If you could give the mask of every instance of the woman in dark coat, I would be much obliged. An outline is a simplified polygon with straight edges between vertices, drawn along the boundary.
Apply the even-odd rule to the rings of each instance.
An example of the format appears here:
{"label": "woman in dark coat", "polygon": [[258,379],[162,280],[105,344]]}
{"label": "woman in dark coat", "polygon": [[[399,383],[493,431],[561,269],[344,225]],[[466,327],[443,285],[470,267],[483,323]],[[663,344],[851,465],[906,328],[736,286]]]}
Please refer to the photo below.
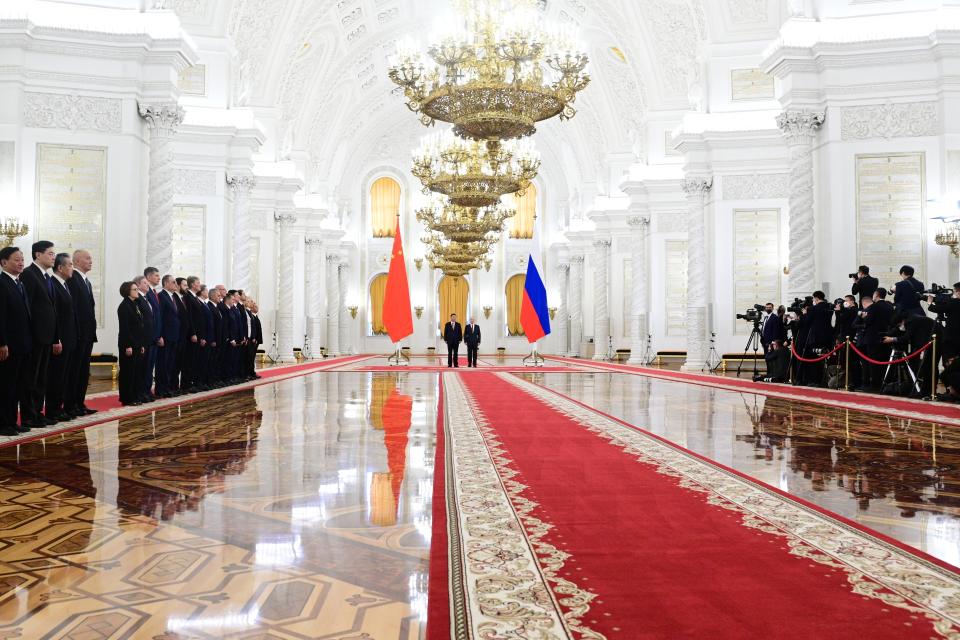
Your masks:
{"label": "woman in dark coat", "polygon": [[133,282],[124,282],[119,289],[123,299],[117,310],[119,325],[118,341],[119,355],[119,396],[121,404],[127,406],[140,404],[137,384],[143,377],[143,362],[145,351],[144,323],[137,301],[139,290]]}

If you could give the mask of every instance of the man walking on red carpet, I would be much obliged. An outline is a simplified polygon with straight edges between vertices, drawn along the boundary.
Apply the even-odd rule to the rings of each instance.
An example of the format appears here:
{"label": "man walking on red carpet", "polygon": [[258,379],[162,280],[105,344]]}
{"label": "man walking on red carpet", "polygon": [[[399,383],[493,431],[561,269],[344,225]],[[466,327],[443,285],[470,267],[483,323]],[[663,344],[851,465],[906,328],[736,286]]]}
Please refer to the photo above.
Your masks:
{"label": "man walking on red carpet", "polygon": [[443,337],[448,349],[448,367],[459,367],[458,354],[459,346],[463,338],[462,326],[458,323],[456,314],[451,314],[449,322],[445,325],[444,330]]}

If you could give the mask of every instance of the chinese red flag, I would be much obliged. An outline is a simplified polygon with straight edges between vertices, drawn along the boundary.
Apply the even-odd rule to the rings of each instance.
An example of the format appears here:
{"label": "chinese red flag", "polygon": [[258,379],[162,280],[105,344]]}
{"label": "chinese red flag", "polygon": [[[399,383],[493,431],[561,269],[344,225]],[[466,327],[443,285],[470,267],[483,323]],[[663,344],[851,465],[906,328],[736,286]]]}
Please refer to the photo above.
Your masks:
{"label": "chinese red flag", "polygon": [[400,224],[398,219],[388,274],[384,300],[383,317],[383,323],[393,343],[397,343],[413,333],[413,323],[408,282],[400,229]]}

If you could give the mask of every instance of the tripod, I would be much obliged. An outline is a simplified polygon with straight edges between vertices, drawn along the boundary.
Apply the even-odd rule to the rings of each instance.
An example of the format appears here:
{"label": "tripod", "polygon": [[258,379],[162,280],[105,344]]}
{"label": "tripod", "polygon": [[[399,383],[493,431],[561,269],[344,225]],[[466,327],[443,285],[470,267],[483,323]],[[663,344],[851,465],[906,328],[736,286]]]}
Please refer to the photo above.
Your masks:
{"label": "tripod", "polygon": [[911,388],[916,392],[920,394],[920,385],[916,374],[908,362],[893,365],[894,361],[903,357],[906,355],[904,351],[894,350],[891,352],[881,385],[881,391],[886,387],[888,378],[892,368],[896,367],[894,371],[896,378],[895,382],[899,390],[903,381],[903,369],[906,369],[912,382]]}
{"label": "tripod", "polygon": [[[761,323],[759,319],[753,320],[753,327],[750,335],[744,349],[744,353],[751,351],[753,352],[753,379],[755,380],[758,375],[758,366],[757,355],[761,345]],[[738,364],[737,371],[737,377],[739,378],[742,372],[743,358],[741,358]]]}
{"label": "tripod", "polygon": [[707,358],[703,367],[702,367],[701,372],[707,371],[714,373],[720,368],[723,362],[718,353],[715,346],[715,332],[711,332],[710,347]]}
{"label": "tripod", "polygon": [[647,336],[644,350],[640,360],[643,365],[648,365],[652,363],[655,356],[652,346],[652,334],[647,333]]}

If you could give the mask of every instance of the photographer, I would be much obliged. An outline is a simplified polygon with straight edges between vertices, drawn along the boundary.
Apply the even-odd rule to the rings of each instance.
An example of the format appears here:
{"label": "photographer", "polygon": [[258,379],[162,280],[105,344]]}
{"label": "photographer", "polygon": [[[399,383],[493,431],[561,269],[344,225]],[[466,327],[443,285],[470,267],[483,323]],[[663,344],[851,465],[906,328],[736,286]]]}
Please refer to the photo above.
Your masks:
{"label": "photographer", "polygon": [[895,286],[894,303],[897,312],[901,314],[924,315],[924,311],[920,305],[920,295],[924,292],[925,288],[924,284],[913,277],[915,272],[913,267],[908,265],[903,265],[899,272],[901,279]]}
{"label": "photographer", "polygon": [[944,360],[948,357],[960,354],[960,282],[953,284],[952,296],[928,294],[927,298],[929,311],[945,318],[945,323],[942,342],[938,342],[938,350],[942,353]]}
{"label": "photographer", "polygon": [[858,309],[857,298],[853,295],[848,295],[843,298],[835,301],[834,308],[836,336],[839,342],[843,342],[854,337],[855,333],[854,324],[857,317]]}
{"label": "photographer", "polygon": [[869,267],[862,265],[858,267],[858,272],[850,275],[854,282],[850,293],[858,300],[864,297],[872,298],[873,294],[879,286],[878,279],[869,275]]}
{"label": "photographer", "polygon": [[[911,354],[930,342],[939,329],[937,323],[931,318],[925,315],[912,315],[899,316],[893,321],[894,328],[900,328],[896,335],[885,336],[882,343],[889,346],[905,355]],[[905,363],[912,369],[918,380],[919,390],[911,386],[909,392],[910,397],[920,398],[926,396],[930,389],[931,349],[924,352],[919,360],[915,359]]]}
{"label": "photographer", "polygon": [[[825,299],[825,293],[821,291],[814,291],[812,298],[812,303],[807,313],[809,328],[806,339],[805,350],[805,357],[815,357],[831,349],[834,345],[834,333],[832,321],[833,311]],[[801,379],[801,384],[818,387],[822,386],[824,362],[803,363]]]}
{"label": "photographer", "polygon": [[[860,312],[863,322],[863,329],[858,338],[857,346],[866,355],[874,360],[881,361],[888,360],[891,348],[883,343],[883,336],[890,330],[891,322],[895,314],[894,306],[886,299],[887,293],[886,289],[878,288],[874,293],[872,301],[864,300],[864,310]],[[883,378],[886,364],[875,365],[863,360],[861,364],[862,376],[862,386],[857,390],[878,393],[882,390]]]}

